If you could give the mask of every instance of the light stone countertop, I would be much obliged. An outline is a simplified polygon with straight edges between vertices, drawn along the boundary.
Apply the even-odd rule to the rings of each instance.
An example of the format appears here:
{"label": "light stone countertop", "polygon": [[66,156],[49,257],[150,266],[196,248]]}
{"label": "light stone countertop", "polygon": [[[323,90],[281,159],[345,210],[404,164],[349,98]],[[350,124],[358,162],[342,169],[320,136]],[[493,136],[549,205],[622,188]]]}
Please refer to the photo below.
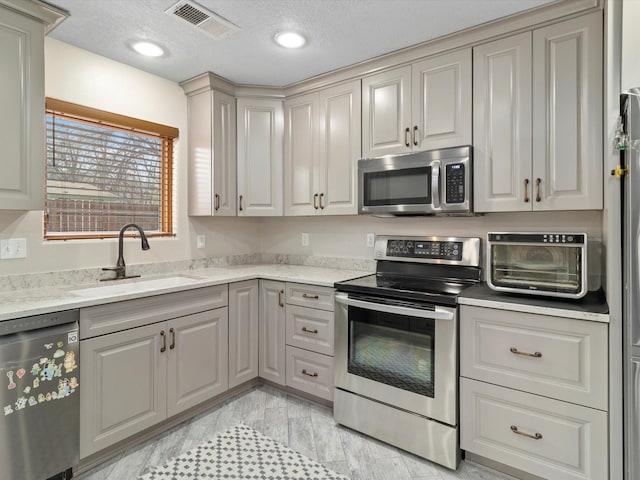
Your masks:
{"label": "light stone countertop", "polygon": [[[144,275],[137,279],[98,283],[40,288],[31,288],[0,292],[0,321],[120,301],[204,287],[255,279],[263,279],[287,282],[293,282],[320,286],[333,287],[334,283],[368,275],[374,272],[296,265],[270,264],[256,264],[252,265],[234,265],[176,272],[159,275]],[[166,283],[161,279],[167,279]]]}

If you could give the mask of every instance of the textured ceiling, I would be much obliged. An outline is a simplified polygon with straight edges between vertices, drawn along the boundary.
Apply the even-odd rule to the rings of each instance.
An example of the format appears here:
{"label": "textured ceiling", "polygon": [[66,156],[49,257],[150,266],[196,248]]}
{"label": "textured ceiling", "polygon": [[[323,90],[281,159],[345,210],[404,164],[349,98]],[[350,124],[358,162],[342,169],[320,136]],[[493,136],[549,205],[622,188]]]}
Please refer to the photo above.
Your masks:
{"label": "textured ceiling", "polygon": [[[283,86],[450,33],[548,3],[554,0],[198,0],[199,4],[239,26],[241,31],[223,40],[216,40],[178,19],[164,13],[177,0],[47,0],[52,4],[68,11],[72,15],[50,34],[53,38],[177,82],[210,71],[239,84]],[[289,29],[303,33],[308,39],[307,46],[299,50],[288,50],[278,46],[272,40],[276,32]],[[153,41],[163,46],[169,53],[156,59],[142,57],[129,49],[130,42],[141,39]]]}

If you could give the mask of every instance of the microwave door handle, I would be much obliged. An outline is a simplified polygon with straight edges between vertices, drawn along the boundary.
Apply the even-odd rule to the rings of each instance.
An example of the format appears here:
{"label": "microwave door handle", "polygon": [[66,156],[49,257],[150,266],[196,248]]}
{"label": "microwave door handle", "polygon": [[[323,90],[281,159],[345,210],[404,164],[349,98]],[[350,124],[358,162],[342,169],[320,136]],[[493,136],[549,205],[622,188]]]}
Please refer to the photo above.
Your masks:
{"label": "microwave door handle", "polygon": [[440,209],[441,205],[440,198],[440,161],[435,160],[431,164],[431,187],[432,205],[434,209]]}
{"label": "microwave door handle", "polygon": [[345,295],[337,294],[335,297],[335,301],[344,305],[357,307],[369,310],[387,313],[410,316],[428,319],[441,320],[453,320],[455,315],[454,311],[436,306],[434,311],[432,310],[413,309],[413,308],[382,304],[375,303],[349,298]]}

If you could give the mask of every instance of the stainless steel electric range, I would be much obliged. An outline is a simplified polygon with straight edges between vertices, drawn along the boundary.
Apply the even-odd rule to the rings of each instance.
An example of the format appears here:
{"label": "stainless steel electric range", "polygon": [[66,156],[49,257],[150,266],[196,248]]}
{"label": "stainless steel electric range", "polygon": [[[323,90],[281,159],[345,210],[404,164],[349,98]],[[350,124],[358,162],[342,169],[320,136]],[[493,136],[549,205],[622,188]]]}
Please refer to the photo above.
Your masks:
{"label": "stainless steel electric range", "polygon": [[452,469],[456,469],[460,458],[458,427],[458,318],[457,297],[464,289],[480,282],[480,238],[378,236],[375,243],[376,274],[336,284],[335,365],[334,417],[337,422]]}

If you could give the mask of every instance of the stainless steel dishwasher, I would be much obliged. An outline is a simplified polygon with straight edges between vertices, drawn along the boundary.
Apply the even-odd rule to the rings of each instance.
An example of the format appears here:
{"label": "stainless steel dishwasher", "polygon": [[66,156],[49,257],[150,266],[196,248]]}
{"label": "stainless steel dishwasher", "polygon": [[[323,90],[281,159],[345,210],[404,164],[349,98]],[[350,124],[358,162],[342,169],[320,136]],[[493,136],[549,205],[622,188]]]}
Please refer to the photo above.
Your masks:
{"label": "stainless steel dishwasher", "polygon": [[62,312],[8,320],[0,322],[0,404],[3,409],[0,432],[0,477],[25,480],[42,480],[47,479],[64,480],[72,477],[72,466],[79,462],[79,336],[78,328],[79,310],[70,310]]}

